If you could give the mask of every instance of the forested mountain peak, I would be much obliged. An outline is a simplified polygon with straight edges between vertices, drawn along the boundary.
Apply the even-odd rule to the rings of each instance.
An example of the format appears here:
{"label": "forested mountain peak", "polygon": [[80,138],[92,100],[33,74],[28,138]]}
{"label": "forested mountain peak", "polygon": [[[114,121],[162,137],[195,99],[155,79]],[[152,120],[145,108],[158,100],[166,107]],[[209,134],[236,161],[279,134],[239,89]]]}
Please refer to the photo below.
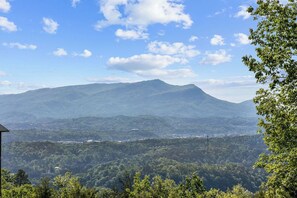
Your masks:
{"label": "forested mountain peak", "polygon": [[73,118],[93,116],[116,116],[120,115],[133,116],[145,115],[162,116],[185,117],[193,118],[214,116],[231,117],[246,116],[251,117],[256,115],[253,106],[244,104],[238,104],[220,100],[209,95],[193,84],[181,86],[168,84],[160,80],[159,79],[132,83],[115,83],[107,84],[101,83],[53,88],[46,88],[13,95],[0,95],[0,103],[1,109],[0,118],[4,120],[22,121],[26,117],[31,119],[52,118]]}

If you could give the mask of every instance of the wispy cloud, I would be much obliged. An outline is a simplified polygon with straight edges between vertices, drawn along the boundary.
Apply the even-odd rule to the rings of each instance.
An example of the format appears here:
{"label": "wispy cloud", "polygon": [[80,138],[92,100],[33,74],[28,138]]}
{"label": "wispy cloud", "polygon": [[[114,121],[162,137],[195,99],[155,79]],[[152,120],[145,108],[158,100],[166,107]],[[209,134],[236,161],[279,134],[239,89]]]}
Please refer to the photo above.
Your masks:
{"label": "wispy cloud", "polygon": [[0,94],[14,94],[21,93],[27,91],[41,88],[45,88],[47,86],[42,85],[26,83],[27,82],[14,82],[6,80],[2,81],[0,81]]}
{"label": "wispy cloud", "polygon": [[230,54],[228,54],[226,50],[217,50],[219,51],[211,52],[207,52],[205,53],[205,57],[202,59],[200,63],[203,64],[217,65],[219,64],[226,63],[231,61],[232,57]]}
{"label": "wispy cloud", "polygon": [[9,81],[5,80],[4,81],[0,81],[0,86],[2,87],[5,86],[3,87],[11,86],[13,83]]}
{"label": "wispy cloud", "polygon": [[71,0],[71,6],[75,8],[77,5],[78,4],[80,3],[80,0]]}
{"label": "wispy cloud", "polygon": [[48,33],[51,34],[56,34],[59,24],[57,22],[50,18],[43,18],[43,30]]}
{"label": "wispy cloud", "polygon": [[2,31],[13,32],[17,31],[17,27],[13,22],[9,21],[6,17],[1,17],[0,15],[0,27]]}
{"label": "wispy cloud", "polygon": [[197,50],[195,45],[187,45],[181,42],[176,42],[172,43],[166,42],[153,41],[148,44],[148,48],[149,52],[157,54],[174,55],[172,56],[184,58],[186,61],[187,62],[186,58],[191,58],[195,57],[200,54],[199,50]]}
{"label": "wispy cloud", "polygon": [[239,44],[246,45],[251,43],[251,40],[249,40],[248,35],[247,35],[243,33],[238,33],[234,34],[234,35],[236,39],[236,40]]}
{"label": "wispy cloud", "polygon": [[6,47],[13,48],[15,48],[23,50],[33,50],[37,49],[37,46],[33,44],[22,44],[17,42],[13,42],[11,43],[3,43],[2,45]]}
{"label": "wispy cloud", "polygon": [[53,55],[58,56],[58,57],[67,56],[68,54],[66,50],[62,48],[57,48],[53,53]]}
{"label": "wispy cloud", "polygon": [[179,69],[154,69],[147,71],[137,71],[136,74],[143,77],[150,78],[154,78],[169,79],[190,78],[196,77],[196,75],[194,71],[192,69],[188,68],[181,68]]}
{"label": "wispy cloud", "polygon": [[109,76],[105,77],[92,77],[87,79],[88,82],[97,83],[122,83],[135,82],[135,80],[133,80],[130,78],[121,77],[117,76]]}
{"label": "wispy cloud", "polygon": [[193,35],[189,38],[189,42],[194,42],[198,40],[198,37]]}
{"label": "wispy cloud", "polygon": [[209,94],[218,98],[229,101],[236,102],[240,102],[251,99],[256,95],[256,91],[262,86],[258,84],[257,85],[255,78],[252,76],[247,75],[249,76],[233,76],[226,78],[210,79],[202,80],[194,82],[197,86],[201,88]]}
{"label": "wispy cloud", "polygon": [[228,9],[224,8],[220,10],[215,12],[215,13],[208,15],[208,17],[214,17],[225,13],[227,10]]}
{"label": "wispy cloud", "polygon": [[86,49],[85,50],[84,49],[82,53],[75,53],[72,55],[76,56],[80,56],[86,58],[88,58],[92,56],[92,52]]}
{"label": "wispy cloud", "polygon": [[118,29],[115,33],[116,36],[122,39],[127,40],[133,40],[148,39],[149,34],[141,30],[128,30]]}
{"label": "wispy cloud", "polygon": [[200,86],[217,87],[257,87],[259,86],[256,82],[255,78],[253,76],[247,75],[249,76],[237,76],[221,79],[210,79],[199,81],[196,82],[196,84]]}
{"label": "wispy cloud", "polygon": [[235,15],[235,17],[243,17],[241,18],[246,19],[250,18],[251,14],[250,16],[250,13],[247,12],[247,9],[250,7],[246,5],[241,5],[240,7],[239,5],[239,10]]}

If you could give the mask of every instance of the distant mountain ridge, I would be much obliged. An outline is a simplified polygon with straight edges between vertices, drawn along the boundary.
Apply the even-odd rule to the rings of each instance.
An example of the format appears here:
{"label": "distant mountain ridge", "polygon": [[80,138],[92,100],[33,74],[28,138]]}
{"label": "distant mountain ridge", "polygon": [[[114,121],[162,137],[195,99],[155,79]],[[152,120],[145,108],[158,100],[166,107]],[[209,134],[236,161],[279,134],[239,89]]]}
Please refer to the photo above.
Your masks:
{"label": "distant mountain ridge", "polygon": [[51,118],[55,119],[72,118],[95,116],[105,117],[122,115],[129,116],[150,115],[157,116],[166,116],[192,118],[219,117],[255,117],[256,115],[254,106],[252,102],[237,103],[233,103],[217,99],[207,94],[195,85],[176,86],[168,84],[160,80],[152,80],[133,83],[97,84],[70,86],[55,88],[48,88],[30,91],[24,93],[11,95],[0,95],[0,119],[6,121],[28,121],[36,119],[40,119]]}

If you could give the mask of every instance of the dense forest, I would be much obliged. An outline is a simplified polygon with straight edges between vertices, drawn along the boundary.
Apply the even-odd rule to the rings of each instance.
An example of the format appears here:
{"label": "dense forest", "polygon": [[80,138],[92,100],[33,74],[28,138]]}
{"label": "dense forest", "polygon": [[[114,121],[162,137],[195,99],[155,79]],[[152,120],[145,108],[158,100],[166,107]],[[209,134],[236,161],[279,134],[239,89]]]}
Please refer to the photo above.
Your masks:
{"label": "dense forest", "polygon": [[222,190],[226,190],[235,185],[240,184],[245,188],[252,192],[257,191],[262,181],[265,179],[265,174],[259,170],[254,170],[252,167],[260,153],[264,152],[266,148],[260,136],[239,136],[235,137],[207,138],[171,139],[156,140],[156,139],[129,142],[121,142],[62,143],[46,142],[14,142],[5,144],[3,148],[4,152],[4,158],[3,167],[8,169],[13,172],[22,169],[26,171],[30,177],[33,183],[37,183],[40,178],[45,177],[53,178],[66,172],[70,172],[81,179],[82,184],[88,187],[95,187],[120,188],[118,181],[128,173],[130,175],[140,171],[142,175],[149,175],[150,177],[159,176],[164,179],[171,179],[178,184],[183,181],[185,177],[190,176],[195,173],[201,177],[205,185],[206,189],[215,188]]}
{"label": "dense forest", "polygon": [[195,174],[185,178],[181,183],[177,184],[174,180],[168,179],[163,179],[159,176],[151,177],[147,175],[142,178],[140,173],[138,172],[133,175],[127,175],[118,181],[121,187],[120,189],[112,188],[89,188],[81,184],[78,177],[73,176],[69,171],[63,175],[60,175],[52,179],[46,178],[42,178],[40,182],[36,185],[32,185],[28,176],[23,170],[18,170],[17,173],[12,173],[6,170],[1,170],[3,183],[2,196],[12,198],[18,197],[35,198],[75,198],[73,197],[82,198],[139,198],[164,197],[177,198],[181,197],[190,198],[212,198],[216,197],[221,198],[248,198],[257,197],[262,198],[265,192],[261,190],[255,193],[253,193],[247,190],[240,185],[235,186],[225,192],[217,189],[206,190],[202,180]]}
{"label": "dense forest", "polygon": [[23,141],[73,141],[82,142],[90,140],[99,141],[127,141],[143,139],[189,137],[239,135],[255,135],[257,128],[257,118],[244,118],[240,117],[228,118],[220,117],[198,118],[156,117],[158,116],[139,116],[135,117],[123,116],[116,116],[114,117],[91,117],[68,119],[47,120],[31,122],[7,124],[7,126],[11,129],[11,133],[4,135],[4,142]]}

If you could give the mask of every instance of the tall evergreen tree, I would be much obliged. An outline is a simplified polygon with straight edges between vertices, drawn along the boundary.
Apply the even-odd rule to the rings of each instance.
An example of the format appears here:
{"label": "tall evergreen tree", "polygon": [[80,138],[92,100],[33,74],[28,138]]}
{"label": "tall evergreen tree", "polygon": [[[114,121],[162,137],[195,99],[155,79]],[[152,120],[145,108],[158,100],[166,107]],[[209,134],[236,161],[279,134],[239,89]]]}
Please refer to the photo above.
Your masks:
{"label": "tall evergreen tree", "polygon": [[20,169],[15,175],[14,179],[14,183],[16,186],[20,186],[26,184],[31,184],[30,179],[29,181],[28,176],[24,170]]}

